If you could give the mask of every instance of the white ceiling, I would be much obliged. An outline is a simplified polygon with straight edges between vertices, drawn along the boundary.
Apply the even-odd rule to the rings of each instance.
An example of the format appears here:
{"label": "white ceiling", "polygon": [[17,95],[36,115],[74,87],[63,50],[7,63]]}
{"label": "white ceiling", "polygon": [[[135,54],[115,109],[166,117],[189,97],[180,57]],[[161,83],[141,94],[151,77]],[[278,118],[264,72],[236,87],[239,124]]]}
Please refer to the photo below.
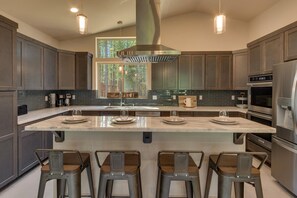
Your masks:
{"label": "white ceiling", "polygon": [[[0,9],[4,12],[15,17],[49,35],[58,40],[65,40],[81,36],[78,32],[75,15],[68,10],[72,4],[82,4],[82,13],[88,16],[88,29],[89,33],[94,33],[101,32],[117,28],[119,28],[117,21],[121,20],[123,23],[122,27],[135,24],[135,17],[136,13],[135,8],[135,4],[136,0],[0,0]],[[221,0],[222,4],[221,11],[231,18],[246,21],[250,20],[280,0]],[[169,17],[190,12],[197,11],[214,15],[218,12],[218,0],[161,0],[161,14],[162,18]]]}

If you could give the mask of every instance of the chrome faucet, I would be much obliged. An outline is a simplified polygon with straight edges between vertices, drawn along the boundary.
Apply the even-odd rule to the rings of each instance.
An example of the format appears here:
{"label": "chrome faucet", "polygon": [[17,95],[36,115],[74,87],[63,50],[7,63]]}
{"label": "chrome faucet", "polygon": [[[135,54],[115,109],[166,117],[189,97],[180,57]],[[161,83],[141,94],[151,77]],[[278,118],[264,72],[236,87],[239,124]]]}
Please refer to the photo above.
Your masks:
{"label": "chrome faucet", "polygon": [[120,94],[120,106],[124,106],[125,104],[123,101],[123,95],[121,91]]}

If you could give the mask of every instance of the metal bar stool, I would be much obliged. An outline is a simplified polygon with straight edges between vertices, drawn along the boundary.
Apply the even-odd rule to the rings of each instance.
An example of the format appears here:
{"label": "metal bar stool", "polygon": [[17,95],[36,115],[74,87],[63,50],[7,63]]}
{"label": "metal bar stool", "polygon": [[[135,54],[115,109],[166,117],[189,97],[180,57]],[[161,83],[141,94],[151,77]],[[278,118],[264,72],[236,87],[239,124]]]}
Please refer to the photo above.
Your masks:
{"label": "metal bar stool", "polygon": [[[262,190],[260,174],[260,169],[265,162],[267,158],[267,154],[264,152],[223,152],[218,155],[210,155],[209,158],[208,171],[204,198],[208,198],[211,182],[212,174],[214,170],[218,175],[218,198],[230,198],[231,196],[232,182],[234,182],[235,192],[235,197],[240,198],[244,197],[244,182],[250,183],[255,187],[257,198],[263,198],[263,194]],[[260,160],[260,164],[256,167],[252,165],[253,159],[256,155]]]}
{"label": "metal bar stool", "polygon": [[[169,198],[170,185],[171,181],[185,181],[186,190],[187,194],[187,198],[193,198],[193,191],[196,198],[201,198],[201,190],[200,185],[199,170],[201,166],[205,154],[201,151],[160,151],[158,154],[158,174],[157,187],[156,198]],[[197,166],[190,154],[196,154],[200,155],[199,165]]]}
{"label": "metal bar stool", "polygon": [[[113,180],[127,180],[128,182],[129,192],[130,198],[142,198],[141,175],[140,176],[141,157],[139,151],[114,151],[103,150],[99,151],[95,151],[96,160],[100,169],[100,174],[98,192],[98,198],[105,198],[103,197],[112,198]],[[100,164],[99,157],[99,153],[108,153],[108,155],[102,164]]]}
{"label": "metal bar stool", "polygon": [[[46,182],[53,179],[57,179],[57,197],[65,197],[65,188],[67,182],[69,197],[72,198],[81,198],[81,172],[85,169],[87,170],[90,192],[91,195],[86,195],[82,197],[90,197],[95,198],[95,193],[94,193],[92,173],[91,169],[90,154],[88,153],[81,153],[75,150],[64,150],[42,149],[38,149],[34,152],[41,166],[41,173],[39,186],[38,193],[38,198],[42,198],[44,196],[44,192],[46,184]],[[46,164],[43,163],[40,157],[40,152],[48,152],[49,154],[48,163]]]}

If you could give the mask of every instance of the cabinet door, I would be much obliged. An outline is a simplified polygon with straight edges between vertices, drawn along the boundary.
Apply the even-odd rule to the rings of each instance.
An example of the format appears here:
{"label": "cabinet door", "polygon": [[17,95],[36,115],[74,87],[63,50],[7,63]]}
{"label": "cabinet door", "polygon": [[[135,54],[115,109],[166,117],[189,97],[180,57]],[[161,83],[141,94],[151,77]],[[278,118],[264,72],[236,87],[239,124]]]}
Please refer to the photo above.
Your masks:
{"label": "cabinet door", "polygon": [[93,55],[87,52],[77,52],[75,55],[76,59],[75,63],[76,67],[75,69],[76,73],[75,79],[76,85],[75,83],[75,88],[81,90],[91,90],[92,88],[92,59]]}
{"label": "cabinet door", "polygon": [[16,27],[13,27],[3,22],[7,19],[2,18],[1,16],[0,23],[0,75],[0,90],[12,90],[16,88],[16,66],[15,61],[16,55],[15,51],[16,47]]}
{"label": "cabinet door", "polygon": [[278,34],[280,35],[275,36],[264,41],[263,42],[263,56],[264,64],[263,73],[272,73],[272,69],[273,65],[279,63],[283,62],[283,34]]}
{"label": "cabinet door", "polygon": [[152,66],[152,75],[151,79],[152,83],[152,89],[154,90],[163,89],[164,79],[163,75],[164,71],[164,63],[153,63]]}
{"label": "cabinet door", "polygon": [[230,55],[222,55],[220,56],[219,57],[220,62],[219,79],[219,89],[225,90],[232,89],[232,56]]}
{"label": "cabinet door", "polygon": [[262,54],[261,44],[259,43],[249,47],[248,51],[249,69],[249,75],[260,74],[262,70],[261,54]]}
{"label": "cabinet door", "polygon": [[248,81],[248,59],[247,50],[242,50],[238,52],[234,52],[233,57],[233,89],[236,90],[246,90],[248,89],[247,85]]}
{"label": "cabinet door", "polygon": [[0,92],[0,118],[3,122],[0,122],[0,149],[1,153],[0,158],[0,188],[4,186],[13,180],[17,177],[17,138],[16,129],[17,121],[16,98],[16,92],[14,91],[12,92]]}
{"label": "cabinet door", "polygon": [[36,149],[40,149],[43,148],[43,132],[34,132],[24,131],[24,129],[25,125],[22,125],[18,127],[18,143],[19,141],[18,148],[18,171],[19,175],[23,174],[33,167],[38,164],[38,161],[34,153]]}
{"label": "cabinet door", "polygon": [[217,58],[218,59],[217,55],[206,55],[205,76],[205,88],[208,89],[217,89],[218,87],[218,80],[217,82],[218,76],[218,70],[217,68],[218,62]]}
{"label": "cabinet door", "polygon": [[204,89],[204,85],[205,67],[205,56],[203,55],[192,55],[191,66],[192,64],[191,73],[191,88],[194,89],[198,90],[202,90]]}
{"label": "cabinet door", "polygon": [[24,89],[23,72],[23,60],[24,44],[24,40],[20,39],[22,38],[17,38],[16,53],[16,59],[17,75],[17,88],[18,90],[22,90]]}
{"label": "cabinet door", "polygon": [[191,62],[191,55],[181,55],[179,58],[179,72],[178,70],[179,78],[179,89],[191,89],[191,80],[192,74],[191,67],[192,69]]}
{"label": "cabinet door", "polygon": [[23,68],[24,88],[27,90],[43,90],[43,47],[39,45],[29,41],[24,42],[24,54],[25,58],[23,64]]}
{"label": "cabinet door", "polygon": [[286,31],[285,32],[285,44],[284,42],[285,50],[285,55],[284,60],[287,61],[293,60],[297,59],[297,27],[295,27]]}
{"label": "cabinet door", "polygon": [[44,49],[43,53],[44,57],[43,61],[44,71],[43,75],[44,79],[44,90],[54,90],[58,89],[58,70],[57,55],[57,51],[53,49],[45,48]]}
{"label": "cabinet door", "polygon": [[62,90],[74,90],[75,88],[75,54],[71,52],[59,52],[58,54],[58,58],[59,76],[59,89]]}
{"label": "cabinet door", "polygon": [[164,65],[164,72],[165,70],[164,77],[164,89],[177,89],[178,79],[178,61],[176,60],[172,62],[165,62]]}

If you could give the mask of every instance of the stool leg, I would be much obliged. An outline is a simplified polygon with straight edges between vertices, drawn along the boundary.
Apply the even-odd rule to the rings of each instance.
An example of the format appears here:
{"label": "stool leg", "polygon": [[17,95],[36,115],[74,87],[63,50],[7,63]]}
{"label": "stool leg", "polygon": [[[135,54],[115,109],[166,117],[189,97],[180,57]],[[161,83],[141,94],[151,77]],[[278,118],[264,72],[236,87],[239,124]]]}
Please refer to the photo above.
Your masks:
{"label": "stool leg", "polygon": [[69,174],[69,177],[67,179],[68,189],[69,193],[69,197],[72,198],[80,198],[81,196],[81,173],[79,172],[80,173],[75,173]]}
{"label": "stool leg", "polygon": [[232,182],[230,178],[229,180],[229,178],[218,175],[218,198],[230,198],[231,196]]}
{"label": "stool leg", "polygon": [[195,196],[195,198],[200,198],[202,197],[201,193],[201,189],[200,184],[199,174],[194,178],[193,178],[192,182],[194,194]]}
{"label": "stool leg", "polygon": [[65,179],[57,179],[57,197],[60,198],[64,198],[65,195],[66,181]]}
{"label": "stool leg", "polygon": [[92,198],[95,198],[94,187],[92,174],[91,165],[90,165],[91,163],[89,159],[88,163],[87,167],[86,167],[88,179],[90,192]]}
{"label": "stool leg", "polygon": [[128,183],[130,198],[138,198],[138,192],[137,179],[137,175],[131,175],[133,176],[128,176]]}
{"label": "stool leg", "polygon": [[39,184],[38,195],[37,197],[39,198],[43,198],[46,184],[47,180],[47,176],[41,172],[40,180]]}
{"label": "stool leg", "polygon": [[209,166],[211,165],[208,165],[208,169],[206,182],[205,191],[204,198],[208,198],[209,196],[209,194],[211,182],[213,171],[213,169]]}
{"label": "stool leg", "polygon": [[142,198],[143,194],[142,196],[142,186],[141,177],[140,168],[137,175],[138,189],[138,194],[139,198]]}
{"label": "stool leg", "polygon": [[161,178],[161,172],[160,168],[158,168],[158,172],[157,185],[156,194],[156,198],[160,198],[160,192]]}
{"label": "stool leg", "polygon": [[162,175],[161,178],[161,194],[160,198],[168,198],[169,196],[170,187],[171,179],[169,177]]}
{"label": "stool leg", "polygon": [[106,179],[104,175],[101,171],[99,180],[98,193],[97,198],[104,198],[105,194],[106,187],[107,183],[107,177]]}
{"label": "stool leg", "polygon": [[192,182],[190,181],[185,181],[186,191],[187,198],[193,198],[193,193]]}
{"label": "stool leg", "polygon": [[234,182],[235,194],[235,198],[243,198],[244,196],[244,182]]}
{"label": "stool leg", "polygon": [[107,180],[106,192],[106,196],[107,198],[111,198],[112,196],[113,182],[113,180]]}
{"label": "stool leg", "polygon": [[257,198],[263,198],[263,194],[261,182],[261,178],[259,177],[260,178],[256,178],[254,182],[255,186],[256,194]]}

